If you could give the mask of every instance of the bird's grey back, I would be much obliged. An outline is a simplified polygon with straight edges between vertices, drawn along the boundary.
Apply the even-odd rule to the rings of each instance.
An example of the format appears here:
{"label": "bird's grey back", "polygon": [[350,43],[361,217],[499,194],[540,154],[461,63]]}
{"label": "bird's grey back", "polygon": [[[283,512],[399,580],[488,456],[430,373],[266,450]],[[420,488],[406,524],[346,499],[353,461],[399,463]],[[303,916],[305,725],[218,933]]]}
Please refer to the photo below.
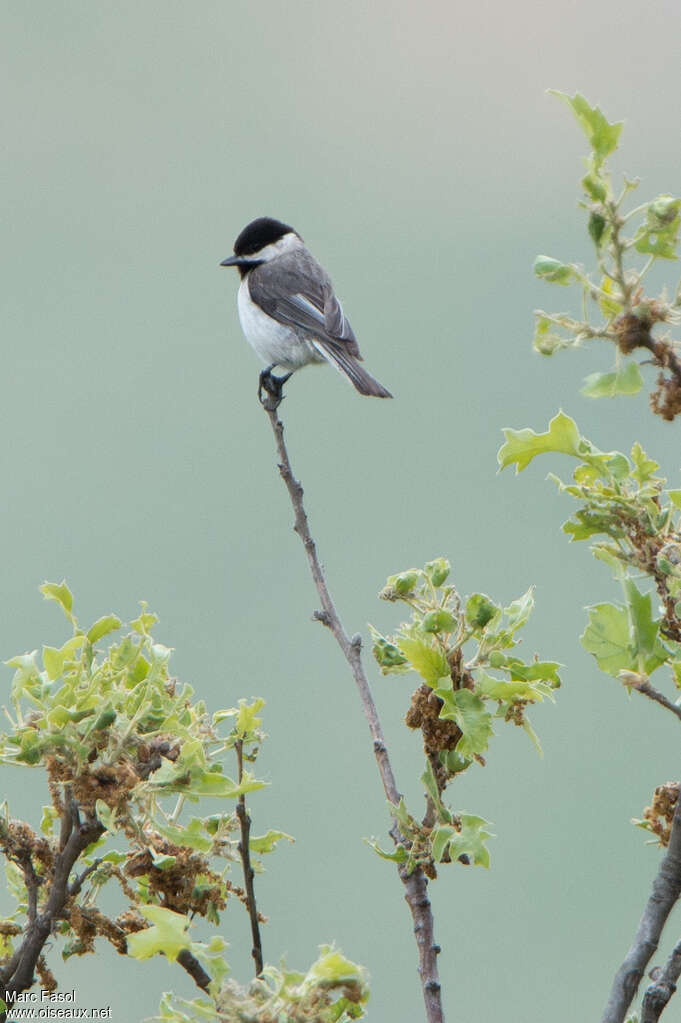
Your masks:
{"label": "bird's grey back", "polygon": [[301,247],[262,264],[251,271],[248,276],[248,285],[251,297],[267,314],[280,322],[318,337],[342,343],[347,353],[357,358],[361,357],[354,333],[334,293],[332,283],[326,271],[312,256],[306,248]]}

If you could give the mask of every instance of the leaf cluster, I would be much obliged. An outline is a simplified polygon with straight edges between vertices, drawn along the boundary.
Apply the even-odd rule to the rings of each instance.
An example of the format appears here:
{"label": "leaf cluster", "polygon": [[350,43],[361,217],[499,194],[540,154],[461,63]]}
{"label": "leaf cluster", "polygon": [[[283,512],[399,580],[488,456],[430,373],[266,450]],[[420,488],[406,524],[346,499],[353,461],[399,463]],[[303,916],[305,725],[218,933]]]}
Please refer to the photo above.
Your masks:
{"label": "leaf cluster", "polygon": [[385,636],[371,626],[374,656],[384,674],[418,673],[421,681],[405,719],[408,726],[422,732],[427,767],[422,779],[426,792],[427,813],[421,824],[409,813],[402,802],[393,812],[400,832],[408,841],[405,846],[383,856],[406,863],[410,871],[418,863],[434,877],[433,863],[459,861],[487,866],[490,858],[484,845],[488,823],[476,815],[449,812],[441,799],[448,782],[475,763],[482,765],[493,732],[493,718],[524,727],[539,749],[538,741],[526,715],[527,707],[551,697],[560,683],[558,662],[518,657],[519,632],[529,619],[534,603],[532,588],[505,608],[483,593],[474,593],[464,600],[448,581],[450,568],[448,560],[439,557],[419,569],[411,569],[389,577],[380,598],[408,606],[411,620],[402,623],[394,634]]}
{"label": "leaf cluster", "polygon": [[[627,685],[640,688],[654,672],[666,664],[676,687],[681,686],[681,490],[667,488],[665,478],[658,474],[659,465],[636,442],[629,456],[617,451],[603,452],[580,434],[575,421],[559,412],[543,434],[528,430],[504,430],[506,440],[497,457],[501,468],[514,464],[519,473],[537,456],[548,452],[567,454],[577,461],[569,483],[550,473],[560,490],[578,502],[580,506],[562,528],[572,541],[592,541],[593,556],[608,565],[623,588],[623,603],[604,602],[589,607],[589,622],[582,638],[583,645],[595,658],[601,670],[620,679]],[[651,592],[641,592],[641,576],[655,590],[660,608],[654,608]]]}
{"label": "leaf cluster", "polygon": [[[14,669],[7,715],[11,728],[0,736],[0,762],[7,766],[45,770],[52,802],[44,807],[40,834],[12,816],[6,803],[0,807],[0,845],[15,909],[0,921],[0,977],[10,977],[22,937],[22,920],[39,921],[59,883],[64,839],[74,821],[82,832],[93,836],[64,883],[64,904],[53,924],[63,939],[62,957],[92,952],[97,937],[106,938],[118,952],[142,959],[161,953],[172,962],[186,952],[207,971],[212,1001],[220,998],[227,968],[224,939],[214,935],[208,944],[190,939],[190,920],[198,916],[216,925],[229,900],[246,903],[245,892],[229,876],[232,864],[241,860],[239,821],[234,804],[266,784],[243,765],[254,763],[263,740],[261,698],[210,714],[191,688],[170,675],[171,650],[155,640],[152,631],[157,619],[145,607],[125,632],[117,615],[108,615],[84,629],[74,615],[72,594],[65,583],[43,585],[43,595],[61,607],[72,633],[62,645],[16,656],[6,663]],[[262,870],[261,856],[271,852],[282,839],[292,840],[284,831],[272,830],[249,839],[250,861],[254,870]],[[105,887],[116,887],[125,906],[114,920],[97,906]],[[230,801],[229,808],[215,812],[214,799]],[[238,768],[236,780],[228,775],[228,757]]]}
{"label": "leaf cluster", "polygon": [[318,957],[306,974],[266,965],[261,977],[256,978],[246,990],[231,980],[224,984],[218,997],[213,1000],[199,998],[187,1001],[170,994],[164,995],[158,1020],[164,1023],[194,1023],[198,1020],[215,1021],[222,1023],[277,1023],[282,1020],[292,1023],[348,1023],[352,1020],[364,1018],[364,1010],[369,994],[366,970],[345,958],[339,950],[329,946],[322,946]]}
{"label": "leaf cluster", "polygon": [[592,107],[579,93],[572,97],[563,93],[553,92],[569,106],[592,148],[581,183],[584,198],[579,205],[588,213],[587,228],[595,247],[595,271],[545,255],[538,256],[533,267],[536,275],[546,282],[563,286],[576,285],[582,292],[582,318],[537,310],[534,343],[536,350],[547,356],[598,337],[613,342],[618,350],[613,371],[593,373],[586,380],[582,393],[593,398],[636,394],[644,383],[637,362],[622,359],[641,347],[660,370],[656,389],[651,396],[652,409],[666,419],[673,419],[681,409],[681,366],[669,335],[653,336],[652,331],[657,324],[678,324],[681,305],[681,281],[670,301],[664,291],[655,296],[645,294],[643,278],[658,260],[677,260],[681,217],[681,199],[665,194],[624,211],[623,205],[640,182],[626,179],[619,193],[614,189],[607,161],[618,146],[622,123],[609,123],[598,107]]}

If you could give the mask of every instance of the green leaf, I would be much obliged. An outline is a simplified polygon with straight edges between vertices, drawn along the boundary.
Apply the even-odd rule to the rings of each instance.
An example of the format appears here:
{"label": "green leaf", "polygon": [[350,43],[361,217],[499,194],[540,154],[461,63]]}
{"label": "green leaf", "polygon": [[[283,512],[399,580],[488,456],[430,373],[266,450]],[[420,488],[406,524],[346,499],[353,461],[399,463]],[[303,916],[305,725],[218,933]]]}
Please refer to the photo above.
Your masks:
{"label": "green leaf", "polygon": [[453,632],[457,627],[457,622],[453,615],[445,609],[439,609],[427,613],[423,618],[422,627],[425,632],[434,634],[442,632],[449,633]]}
{"label": "green leaf", "polygon": [[431,762],[427,759],[425,770],[420,779],[423,784],[436,812],[438,821],[446,823],[451,823],[452,815],[442,802],[436,779]]}
{"label": "green leaf", "polygon": [[594,153],[596,167],[617,148],[623,122],[609,123],[598,107],[591,107],[585,98],[578,93],[571,97],[567,94],[556,90],[548,90],[551,94],[560,98],[571,108]]}
{"label": "green leaf", "polygon": [[497,456],[500,470],[516,462],[516,474],[526,468],[534,458],[543,453],[554,452],[576,456],[580,454],[580,435],[575,422],[560,411],[551,421],[547,432],[539,434],[528,428],[517,430],[507,428],[503,430],[506,442],[499,451]]}
{"label": "green leaf", "polygon": [[368,997],[367,975],[365,970],[360,966],[345,958],[340,951],[327,946],[322,946],[320,956],[308,971],[302,987],[315,986],[327,989],[343,985],[349,985],[356,986],[359,994],[359,1001],[364,1002]]}
{"label": "green leaf", "polygon": [[155,826],[161,834],[175,844],[195,849],[200,852],[207,853],[212,849],[213,843],[211,839],[204,834],[204,822],[199,818],[194,817],[184,826],[167,823],[157,822]]}
{"label": "green leaf", "polygon": [[133,630],[142,635],[148,635],[150,630],[159,620],[158,616],[154,613],[146,611],[148,606],[146,601],[141,601],[140,605],[142,609],[138,618],[130,622],[130,626]]}
{"label": "green leaf", "polygon": [[409,671],[410,667],[406,657],[399,651],[398,647],[383,636],[369,623],[369,630],[373,640],[373,646],[372,650],[374,657],[381,669],[381,674],[398,673]]}
{"label": "green leaf", "polygon": [[151,855],[153,866],[160,870],[168,870],[176,864],[177,860],[177,856],[162,853],[158,854],[150,847],[149,851]]}
{"label": "green leaf", "polygon": [[448,750],[439,752],[439,760],[448,771],[452,774],[457,774],[467,769],[473,761],[469,758],[464,757],[455,750]]}
{"label": "green leaf", "polygon": [[115,811],[107,803],[97,798],[95,806],[96,815],[99,821],[107,831],[114,833],[118,830],[115,821]]}
{"label": "green leaf", "polygon": [[475,593],[468,598],[465,608],[465,616],[466,620],[471,627],[475,629],[483,629],[499,615],[501,609],[486,594],[480,593]]}
{"label": "green leaf", "polygon": [[654,478],[655,473],[659,468],[659,464],[647,456],[640,443],[636,442],[632,448],[631,454],[634,467],[632,475],[639,483],[643,484]]}
{"label": "green leaf", "polygon": [[523,595],[511,603],[508,607],[504,608],[504,612],[507,617],[508,627],[513,633],[526,624],[531,614],[534,607],[534,586],[531,586]]}
{"label": "green leaf", "polygon": [[404,846],[400,844],[393,851],[386,851],[382,849],[376,840],[371,840],[365,839],[366,844],[368,845],[383,859],[398,863],[404,863],[408,857],[408,853]]}
{"label": "green leaf", "polygon": [[539,312],[536,316],[535,331],[533,341],[533,347],[538,353],[548,356],[552,355],[557,351],[563,348],[570,347],[573,343],[571,339],[563,336],[554,330],[554,326],[549,318]]}
{"label": "green leaf", "polygon": [[284,840],[292,843],[295,841],[292,836],[281,831],[273,830],[269,830],[265,835],[257,837],[253,837],[249,839],[249,846],[252,852],[259,854],[264,854],[271,853],[275,848],[278,842]]}
{"label": "green leaf", "polygon": [[185,791],[190,794],[201,796],[211,796],[215,798],[236,798],[265,787],[268,783],[257,780],[249,771],[244,771],[241,783],[237,784],[229,778],[218,773],[207,772],[197,779],[192,781]]}
{"label": "green leaf", "polygon": [[615,289],[619,286],[608,277],[603,276],[599,286],[600,290],[603,294],[599,298],[599,305],[604,316],[609,320],[618,315],[623,309],[622,303],[614,297]]}
{"label": "green leaf", "polygon": [[608,190],[606,183],[597,173],[592,171],[585,176],[581,182],[583,189],[591,199],[597,202],[602,202],[606,199]]}
{"label": "green leaf", "polygon": [[530,738],[539,756],[543,758],[543,750],[538,738],[527,717],[523,718],[522,726]]}
{"label": "green leaf", "polygon": [[67,618],[73,622],[72,610],[73,606],[73,597],[71,592],[65,581],[64,580],[59,584],[45,582],[40,589],[46,599],[53,600],[57,602],[62,608]]}
{"label": "green leaf", "polygon": [[250,705],[245,699],[239,699],[239,710],[236,721],[235,728],[237,735],[243,738],[249,733],[253,733],[260,727],[262,720],[258,715],[265,705],[265,700],[262,698],[256,698]]}
{"label": "green leaf", "polygon": [[121,621],[116,615],[107,615],[97,620],[88,631],[87,636],[88,642],[93,645],[107,635],[121,628]]}
{"label": "green leaf", "polygon": [[638,364],[633,361],[628,361],[622,368],[618,368],[615,372],[605,373],[593,373],[586,377],[580,393],[585,396],[595,398],[607,397],[611,398],[620,395],[632,395],[638,393],[643,385],[643,381]]}
{"label": "green leaf", "polygon": [[601,670],[616,677],[621,669],[636,670],[637,666],[635,655],[631,642],[629,617],[625,609],[609,603],[602,603],[587,608],[589,615],[589,622],[581,638],[582,646],[594,656]]}
{"label": "green leaf", "polygon": [[47,836],[51,836],[56,822],[60,817],[60,815],[54,807],[50,805],[46,805],[42,807],[42,815],[40,827],[41,831]]}
{"label": "green leaf", "polygon": [[647,675],[652,674],[654,670],[669,659],[669,655],[659,640],[659,621],[654,621],[652,617],[652,603],[650,594],[642,595],[632,580],[628,578],[623,583],[627,600],[632,638],[632,646],[639,663]]}
{"label": "green leaf", "polygon": [[421,578],[422,574],[418,569],[411,569],[388,577],[386,584],[380,594],[380,598],[392,601],[402,598],[410,596]]}
{"label": "green leaf", "polygon": [[455,748],[457,753],[464,757],[472,757],[485,751],[493,734],[490,714],[486,711],[482,698],[468,689],[454,690],[438,688],[434,691],[443,701],[443,706],[440,711],[440,719],[454,720],[463,733]]}
{"label": "green leaf", "polygon": [[450,571],[450,563],[445,557],[440,557],[425,564],[424,571],[434,587],[440,587],[445,582],[449,575]]}
{"label": "green leaf", "polygon": [[43,646],[42,657],[44,666],[49,678],[53,681],[61,676],[65,662],[72,660],[75,652],[82,647],[85,641],[85,636],[80,634],[73,637],[69,640],[60,648],[54,648],[47,646]]}
{"label": "green leaf", "polygon": [[592,211],[589,217],[588,224],[588,231],[597,248],[600,248],[607,226],[607,222],[604,216],[600,213],[596,211]]}
{"label": "green leaf", "polygon": [[151,921],[152,926],[146,929],[129,935],[127,939],[128,954],[139,960],[147,959],[159,953],[163,954],[171,961],[175,961],[180,952],[191,944],[188,934],[189,920],[184,916],[159,906],[141,905],[137,909],[147,920]]}
{"label": "green leaf", "polygon": [[108,728],[117,720],[117,712],[110,706],[104,709],[99,715],[92,726],[92,731],[100,731]]}
{"label": "green leaf", "polygon": [[505,703],[512,703],[516,701],[539,702],[543,700],[546,695],[550,695],[552,687],[548,686],[546,682],[541,680],[528,680],[519,678],[510,681],[497,679],[482,670],[478,669],[476,676],[476,692],[484,697]]}
{"label": "green leaf", "polygon": [[562,666],[559,662],[535,661],[525,664],[513,658],[507,658],[507,664],[512,678],[530,682],[543,681],[548,683],[554,688],[560,688],[561,682],[558,670]]}
{"label": "green leaf", "polygon": [[397,636],[397,644],[400,651],[408,660],[412,666],[430,686],[434,686],[440,678],[449,677],[450,669],[443,651],[439,648],[433,646],[425,639],[415,637]]}
{"label": "green leaf", "polygon": [[657,258],[676,259],[677,255],[676,251],[679,236],[681,200],[670,196],[666,195],[659,197],[648,205],[646,223],[640,227],[635,236],[634,241],[636,250],[641,253],[653,255]]}
{"label": "green leaf", "polygon": [[575,275],[575,271],[573,267],[551,257],[544,255],[538,255],[534,261],[533,268],[535,275],[549,283],[556,283],[564,286],[569,284]]}
{"label": "green leaf", "polygon": [[459,830],[452,826],[448,825],[437,827],[433,830],[431,838],[433,859],[440,863],[447,850],[452,861],[456,861],[461,855],[466,855],[472,860],[474,864],[488,868],[490,860],[489,852],[485,843],[493,836],[486,830],[489,826],[489,822],[477,816],[464,813],[457,815],[461,825]]}

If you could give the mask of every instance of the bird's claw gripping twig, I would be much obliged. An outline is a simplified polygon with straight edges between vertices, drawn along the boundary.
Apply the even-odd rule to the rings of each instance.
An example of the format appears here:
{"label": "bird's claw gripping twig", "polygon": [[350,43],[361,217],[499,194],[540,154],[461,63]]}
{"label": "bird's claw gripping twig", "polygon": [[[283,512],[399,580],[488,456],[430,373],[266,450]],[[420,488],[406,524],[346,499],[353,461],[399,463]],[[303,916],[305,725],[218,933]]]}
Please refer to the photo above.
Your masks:
{"label": "bird's claw gripping twig", "polygon": [[273,411],[277,409],[283,399],[283,386],[292,375],[291,371],[280,378],[271,373],[275,365],[271,365],[261,372],[259,376],[258,397],[260,402],[267,411]]}

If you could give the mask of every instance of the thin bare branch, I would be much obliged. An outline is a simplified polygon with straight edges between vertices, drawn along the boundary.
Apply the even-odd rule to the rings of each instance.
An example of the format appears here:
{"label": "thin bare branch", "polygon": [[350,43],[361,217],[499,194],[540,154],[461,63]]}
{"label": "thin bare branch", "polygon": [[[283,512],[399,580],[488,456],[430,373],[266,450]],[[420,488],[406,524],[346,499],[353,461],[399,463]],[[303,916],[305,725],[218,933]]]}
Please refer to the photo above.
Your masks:
{"label": "thin bare branch", "polygon": [[98,858],[84,870],[69,887],[69,895],[72,897],[79,893],[86,879],[98,868],[102,861],[100,858]]}
{"label": "thin bare branch", "polygon": [[660,864],[660,868],[653,882],[651,893],[637,929],[634,941],[616,975],[602,1019],[602,1023],[624,1023],[627,1011],[636,994],[647,965],[657,949],[666,920],[681,894],[681,797],[676,802],[667,851]]}
{"label": "thin bare branch", "polygon": [[661,692],[653,687],[649,681],[640,681],[632,684],[632,688],[646,696],[661,705],[681,719],[681,707],[676,705]]}
{"label": "thin bare branch", "polygon": [[[303,544],[311,573],[322,607],[321,611],[315,612],[314,618],[326,626],[333,635],[349,666],[357,688],[373,742],[373,749],[386,797],[391,804],[397,805],[400,799],[377,710],[362,661],[361,638],[358,634],[348,637],[330,593],[311,533],[303,501],[303,487],[293,474],[284,438],[284,427],[277,411],[278,401],[265,398],[262,403],[269,417],[275,439],[279,460],[279,470],[288,491],[294,513],[294,529]],[[440,948],[435,942],[432,910],[428,895],[428,880],[419,867],[409,875],[401,864],[397,871],[405,889],[405,897],[412,916],[419,957],[419,972],[428,1023],[444,1023],[437,959]],[[390,832],[397,842],[403,841],[399,832],[394,826]]]}
{"label": "thin bare branch", "polygon": [[642,1005],[641,1023],[656,1023],[676,990],[676,983],[681,975],[681,941],[679,941],[670,955],[664,968],[658,971],[653,982],[646,991]]}
{"label": "thin bare branch", "polygon": [[[241,836],[238,848],[242,862],[248,911],[251,925],[252,941],[251,955],[254,961],[256,977],[261,975],[263,968],[263,958],[262,945],[254,885],[254,872],[250,859],[250,848],[249,844],[251,821],[246,806],[245,794],[241,794],[238,799],[236,813],[239,820]],[[235,745],[238,767],[238,781],[240,785],[243,777],[243,741],[238,739]]]}

